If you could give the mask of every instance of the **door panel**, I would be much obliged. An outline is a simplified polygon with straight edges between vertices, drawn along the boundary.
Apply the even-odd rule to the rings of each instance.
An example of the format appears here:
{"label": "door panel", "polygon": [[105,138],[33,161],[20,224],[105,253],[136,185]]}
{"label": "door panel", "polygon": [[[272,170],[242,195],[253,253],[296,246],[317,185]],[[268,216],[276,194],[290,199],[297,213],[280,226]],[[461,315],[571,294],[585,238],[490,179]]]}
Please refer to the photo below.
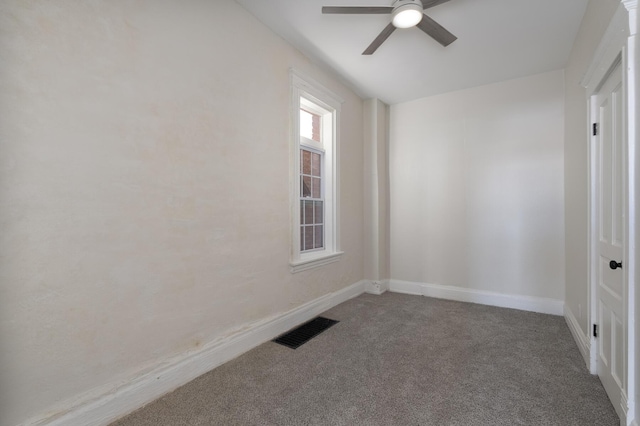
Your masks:
{"label": "door panel", "polygon": [[[625,369],[623,351],[616,351],[616,356],[613,360],[612,373],[614,379],[619,387],[623,389],[623,385],[625,374]],[[618,317],[611,317],[615,321],[612,328],[612,338],[613,346],[619,347],[620,343],[624,341],[623,327],[622,323]]]}
{"label": "door panel", "polygon": [[622,122],[623,110],[622,85],[620,82],[614,89],[612,94],[613,100],[613,130],[615,133],[613,140],[613,148],[612,159],[615,169],[613,173],[612,203],[613,209],[617,214],[613,215],[612,232],[612,244],[621,251],[623,247],[623,226],[624,203],[623,172],[623,133],[623,120]]}
{"label": "door panel", "polygon": [[596,191],[598,235],[597,253],[598,259],[596,284],[598,336],[597,337],[597,372],[617,412],[621,414],[621,401],[622,391],[625,387],[626,367],[626,340],[625,335],[626,323],[624,307],[624,274],[621,268],[611,269],[610,261],[622,262],[625,230],[623,173],[625,153],[623,143],[623,124],[622,117],[623,109],[621,68],[619,65],[610,75],[596,97],[599,130],[596,140],[597,145],[596,152],[596,178],[597,186]]}

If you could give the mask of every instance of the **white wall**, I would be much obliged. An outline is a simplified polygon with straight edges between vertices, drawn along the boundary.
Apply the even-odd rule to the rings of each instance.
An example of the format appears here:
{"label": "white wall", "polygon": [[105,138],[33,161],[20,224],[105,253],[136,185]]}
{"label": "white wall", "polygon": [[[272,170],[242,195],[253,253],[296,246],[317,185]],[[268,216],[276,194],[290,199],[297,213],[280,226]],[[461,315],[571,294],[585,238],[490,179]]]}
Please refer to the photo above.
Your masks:
{"label": "white wall", "polygon": [[390,173],[391,185],[391,275],[393,279],[458,287],[516,295],[564,299],[563,140],[563,71],[548,73],[399,104],[391,107]]}
{"label": "white wall", "polygon": [[[249,323],[292,308],[363,279],[363,169],[362,100],[333,77],[321,71],[231,0],[149,1],[138,0],[98,2],[9,0],[0,3],[0,202],[0,424],[10,426],[30,418],[50,414],[91,389],[119,385],[175,356],[196,349]],[[341,262],[293,275],[289,271],[289,68],[293,66],[312,76],[345,99],[341,118],[340,215],[344,256]]]}
{"label": "white wall", "polygon": [[565,228],[566,286],[565,300],[566,306],[578,321],[583,332],[588,335],[588,211],[588,133],[589,129],[586,94],[580,83],[590,63],[602,37],[620,1],[616,0],[590,0],[565,71],[565,142],[564,146],[565,188]]}

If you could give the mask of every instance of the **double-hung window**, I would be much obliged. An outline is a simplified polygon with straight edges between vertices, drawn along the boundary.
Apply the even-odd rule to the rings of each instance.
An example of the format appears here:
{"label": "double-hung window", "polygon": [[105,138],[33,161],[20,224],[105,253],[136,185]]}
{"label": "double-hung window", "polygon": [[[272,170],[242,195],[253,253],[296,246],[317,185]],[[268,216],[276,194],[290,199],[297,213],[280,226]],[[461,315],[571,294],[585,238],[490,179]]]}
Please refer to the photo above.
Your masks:
{"label": "double-hung window", "polygon": [[338,232],[337,207],[338,195],[337,162],[338,128],[341,100],[329,91],[311,79],[293,70],[291,74],[292,90],[292,131],[293,147],[291,203],[292,207],[292,226],[291,271],[298,272],[339,260],[341,253],[338,244]]}
{"label": "double-hung window", "polygon": [[325,152],[322,142],[322,124],[326,111],[320,110],[316,105],[301,97],[300,118],[300,174],[300,252],[304,253],[317,250],[324,250],[324,229],[324,207],[325,203],[324,194],[324,184],[323,167]]}

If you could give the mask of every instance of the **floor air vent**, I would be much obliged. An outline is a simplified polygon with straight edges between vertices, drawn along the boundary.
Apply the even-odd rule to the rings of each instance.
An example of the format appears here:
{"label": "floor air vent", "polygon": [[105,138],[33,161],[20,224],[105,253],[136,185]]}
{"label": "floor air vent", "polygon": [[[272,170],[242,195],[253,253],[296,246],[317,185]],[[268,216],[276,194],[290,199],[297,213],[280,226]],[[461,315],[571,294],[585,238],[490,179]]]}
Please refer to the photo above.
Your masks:
{"label": "floor air vent", "polygon": [[304,324],[273,340],[275,342],[293,349],[297,348],[337,323],[340,321],[338,321],[322,317],[318,317]]}

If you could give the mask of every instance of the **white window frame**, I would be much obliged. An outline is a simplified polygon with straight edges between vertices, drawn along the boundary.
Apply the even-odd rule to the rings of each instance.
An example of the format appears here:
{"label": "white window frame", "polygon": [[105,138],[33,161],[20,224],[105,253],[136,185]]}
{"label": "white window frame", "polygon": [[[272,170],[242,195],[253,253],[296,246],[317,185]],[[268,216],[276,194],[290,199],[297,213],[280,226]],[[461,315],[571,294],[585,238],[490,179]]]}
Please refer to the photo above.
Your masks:
{"label": "white window frame", "polygon": [[[290,72],[291,90],[291,143],[290,170],[291,252],[290,264],[292,273],[303,271],[339,261],[344,253],[340,249],[338,207],[339,194],[338,155],[340,119],[340,111],[343,100],[313,79],[292,68]],[[300,251],[300,192],[300,148],[323,152],[322,173],[324,205],[324,248],[305,252]],[[304,99],[320,108],[313,111],[322,113],[321,145],[300,136],[300,110]],[[309,109],[310,105],[304,105],[304,109]]]}

